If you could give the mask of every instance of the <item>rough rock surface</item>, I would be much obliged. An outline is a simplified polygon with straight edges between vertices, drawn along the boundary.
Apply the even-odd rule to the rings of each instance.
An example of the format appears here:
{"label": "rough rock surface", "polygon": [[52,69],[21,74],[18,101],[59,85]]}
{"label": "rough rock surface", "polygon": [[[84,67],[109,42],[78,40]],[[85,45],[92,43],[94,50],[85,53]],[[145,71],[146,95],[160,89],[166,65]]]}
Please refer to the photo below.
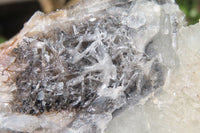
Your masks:
{"label": "rough rock surface", "polygon": [[25,25],[21,32],[12,39],[4,44],[0,45],[0,130],[7,132],[13,131],[24,132],[53,132],[76,133],[96,133],[103,132],[107,124],[115,116],[128,107],[147,97],[149,93],[161,90],[165,83],[169,72],[179,65],[176,53],[177,47],[177,31],[184,23],[184,18],[177,5],[171,0],[85,0],[71,10],[62,10],[46,15],[40,12],[35,13],[31,19]]}

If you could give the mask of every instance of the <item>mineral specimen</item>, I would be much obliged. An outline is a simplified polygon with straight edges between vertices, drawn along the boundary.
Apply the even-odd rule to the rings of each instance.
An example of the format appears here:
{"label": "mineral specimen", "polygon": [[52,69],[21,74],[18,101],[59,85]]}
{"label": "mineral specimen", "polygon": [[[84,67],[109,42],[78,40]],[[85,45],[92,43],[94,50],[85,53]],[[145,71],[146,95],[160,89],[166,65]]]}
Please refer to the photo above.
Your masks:
{"label": "mineral specimen", "polygon": [[5,132],[15,131],[22,132],[50,132],[73,133],[103,133],[108,123],[116,116],[131,106],[146,98],[153,92],[161,90],[165,85],[171,71],[180,65],[177,54],[177,33],[179,28],[184,25],[184,16],[175,3],[171,0],[86,0],[81,2],[77,6],[69,10],[60,10],[46,15],[40,12],[36,12],[30,20],[25,25],[21,32],[12,39],[4,44],[0,45],[0,131]]}

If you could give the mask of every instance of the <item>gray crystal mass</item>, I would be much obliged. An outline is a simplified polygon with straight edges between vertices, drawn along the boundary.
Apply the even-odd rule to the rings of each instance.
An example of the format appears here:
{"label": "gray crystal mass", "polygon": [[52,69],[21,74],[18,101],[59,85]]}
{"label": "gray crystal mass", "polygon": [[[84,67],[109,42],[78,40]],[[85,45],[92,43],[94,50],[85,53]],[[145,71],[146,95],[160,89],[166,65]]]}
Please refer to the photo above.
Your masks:
{"label": "gray crystal mass", "polygon": [[[63,128],[56,130],[56,132],[71,133],[102,133],[111,119],[125,108],[134,104],[145,97],[150,93],[161,89],[164,84],[170,69],[177,65],[177,57],[175,52],[176,46],[176,35],[178,26],[183,24],[183,17],[177,6],[173,0],[108,0],[98,1],[88,0],[83,4],[76,7],[70,12],[64,11],[65,17],[62,16],[60,20],[46,18],[46,20],[38,20],[37,25],[23,36],[17,46],[10,51],[9,56],[14,58],[14,65],[9,66],[5,71],[13,71],[13,68],[19,67],[22,69],[14,71],[7,85],[13,85],[17,88],[11,91],[13,98],[9,103],[12,111],[21,115],[29,116],[33,117],[42,115],[49,112],[57,112],[66,111],[76,113],[72,121]],[[43,14],[37,12],[27,24],[32,23],[37,20],[38,15],[43,17]],[[5,130],[16,130],[9,127],[9,125],[3,124],[0,129]],[[29,32],[33,32],[35,27],[37,34],[29,36]],[[31,131],[42,128],[42,124]],[[25,130],[26,133],[31,130]],[[173,10],[169,11],[170,7]]]}

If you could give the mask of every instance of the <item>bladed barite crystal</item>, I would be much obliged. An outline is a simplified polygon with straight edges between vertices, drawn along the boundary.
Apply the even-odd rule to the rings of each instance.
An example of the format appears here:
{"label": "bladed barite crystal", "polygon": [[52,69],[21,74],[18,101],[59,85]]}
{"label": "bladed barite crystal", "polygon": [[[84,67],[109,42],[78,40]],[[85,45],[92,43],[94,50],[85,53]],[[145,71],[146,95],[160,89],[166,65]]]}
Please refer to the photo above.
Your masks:
{"label": "bladed barite crystal", "polygon": [[[54,132],[77,133],[96,133],[103,132],[113,115],[120,110],[136,103],[141,99],[145,97],[151,92],[161,89],[165,83],[168,71],[177,65],[177,57],[175,52],[176,46],[176,35],[178,27],[183,24],[183,16],[174,2],[169,0],[86,0],[81,2],[78,6],[68,10],[60,10],[46,15],[40,12],[36,12],[30,20],[25,25],[21,32],[12,39],[4,44],[0,46],[0,65],[1,79],[0,95],[7,96],[4,98],[0,98],[0,106],[2,107],[0,115],[1,121],[0,130],[5,131],[10,130],[24,132]],[[61,121],[54,121],[53,114],[58,118],[62,117]],[[11,125],[15,122],[19,122],[22,124]],[[174,10],[169,11],[170,7]],[[52,124],[55,126],[48,126]],[[29,127],[26,126],[30,123]]]}

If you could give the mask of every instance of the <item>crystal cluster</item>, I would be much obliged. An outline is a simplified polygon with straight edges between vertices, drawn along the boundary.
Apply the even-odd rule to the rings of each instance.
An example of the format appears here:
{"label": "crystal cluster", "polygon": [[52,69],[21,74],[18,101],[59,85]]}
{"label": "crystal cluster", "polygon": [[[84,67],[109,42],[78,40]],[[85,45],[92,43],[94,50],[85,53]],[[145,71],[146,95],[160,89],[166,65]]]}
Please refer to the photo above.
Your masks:
{"label": "crystal cluster", "polygon": [[[176,39],[178,29],[184,23],[182,14],[175,3],[169,0],[87,0],[80,3],[80,5],[69,10],[61,10],[47,15],[37,12],[25,25],[21,32],[12,39],[4,44],[0,46],[0,70],[1,74],[0,95],[0,108],[0,130],[7,132],[11,131],[30,132],[53,132],[76,133],[98,133],[103,132],[107,124],[115,116],[130,106],[145,98],[151,93],[161,89],[164,85],[168,76],[169,71],[178,65],[178,59],[176,53],[177,44]],[[63,117],[59,120],[55,120],[56,118]]]}

